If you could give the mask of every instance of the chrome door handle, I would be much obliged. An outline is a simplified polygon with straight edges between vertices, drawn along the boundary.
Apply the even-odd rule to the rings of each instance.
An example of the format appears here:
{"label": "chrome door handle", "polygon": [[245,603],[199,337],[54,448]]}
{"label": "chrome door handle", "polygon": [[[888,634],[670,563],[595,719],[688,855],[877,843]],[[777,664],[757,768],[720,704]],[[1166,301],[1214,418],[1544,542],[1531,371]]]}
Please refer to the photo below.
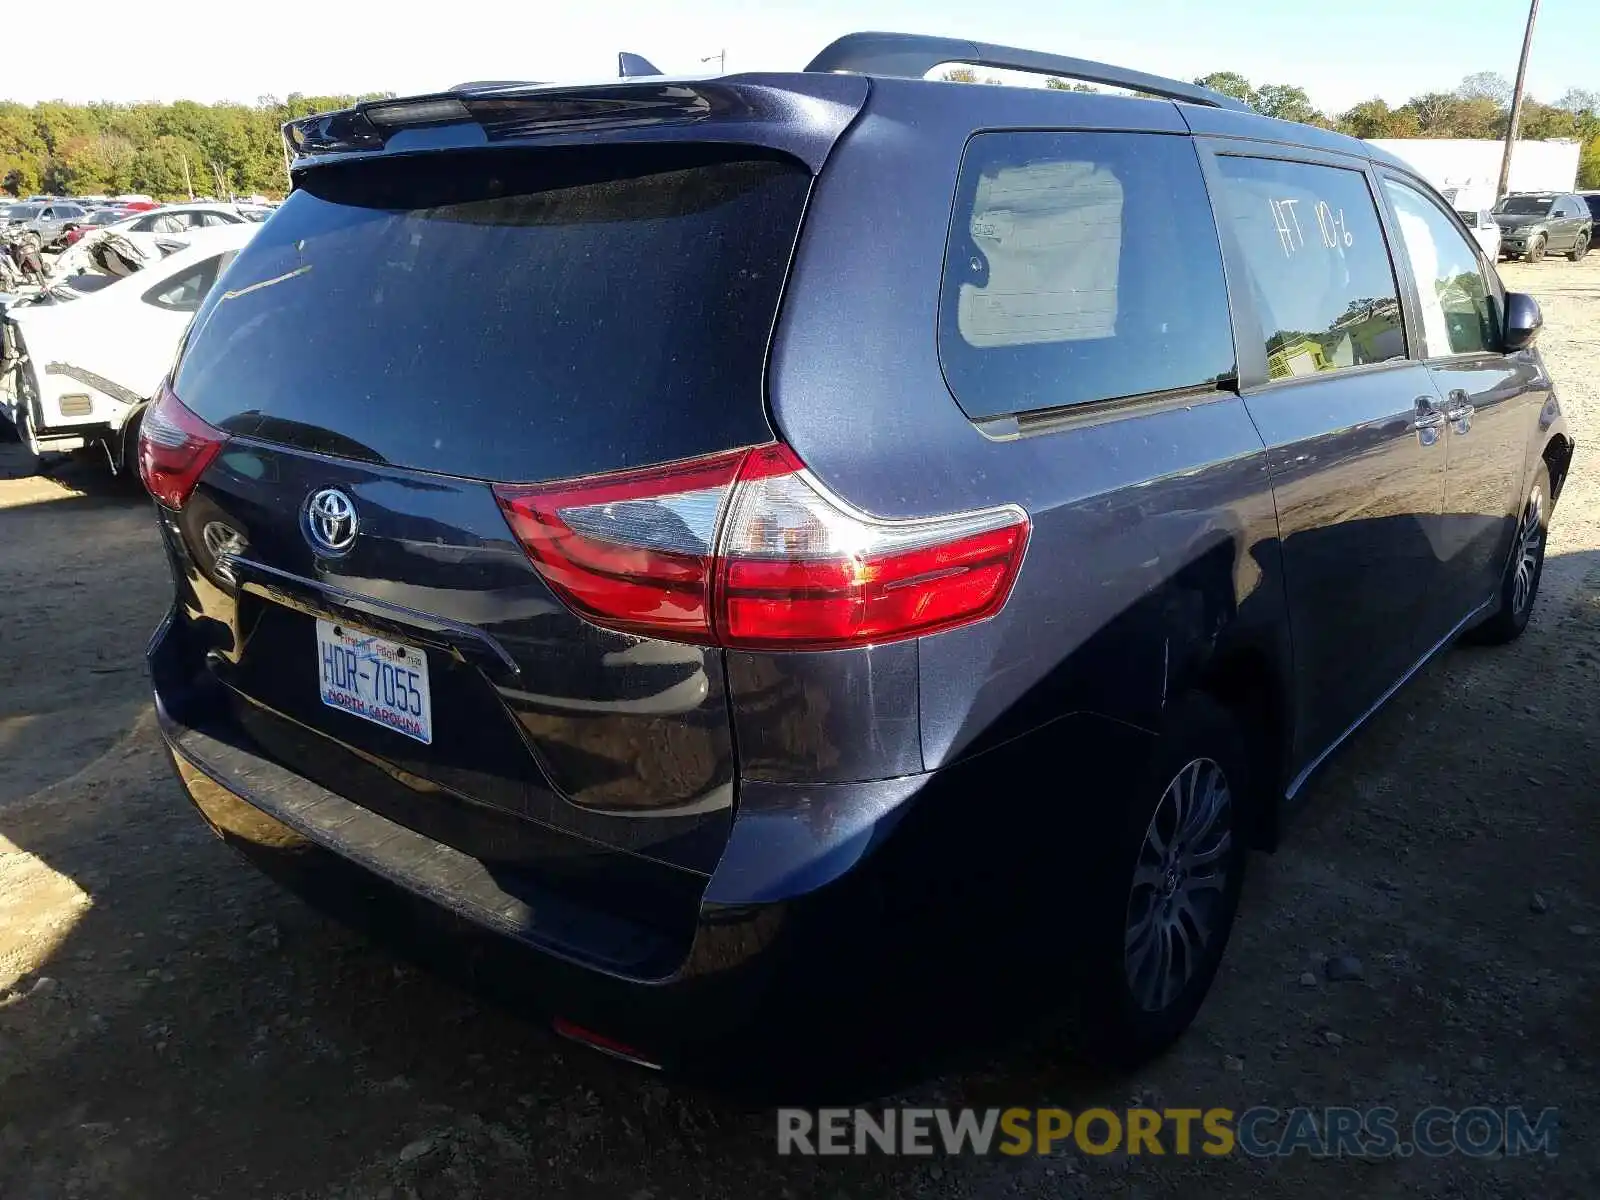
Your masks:
{"label": "chrome door handle", "polygon": [[1433,396],[1418,396],[1414,402],[1414,413],[1411,427],[1416,433],[1419,445],[1423,448],[1432,447],[1438,443],[1440,436],[1438,429],[1444,425],[1446,420],[1444,413],[1435,407]]}
{"label": "chrome door handle", "polygon": [[1475,406],[1470,402],[1468,394],[1463,389],[1451,390],[1448,396],[1451,406],[1444,414],[1456,433],[1464,435],[1470,431],[1472,417],[1475,413]]}

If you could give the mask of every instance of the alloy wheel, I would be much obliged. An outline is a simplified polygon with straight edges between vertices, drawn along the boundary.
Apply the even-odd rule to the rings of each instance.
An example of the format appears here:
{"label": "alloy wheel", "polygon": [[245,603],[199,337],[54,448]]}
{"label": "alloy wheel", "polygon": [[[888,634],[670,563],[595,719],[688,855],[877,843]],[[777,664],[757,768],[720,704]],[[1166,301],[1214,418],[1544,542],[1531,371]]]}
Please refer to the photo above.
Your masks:
{"label": "alloy wheel", "polygon": [[1521,615],[1532,601],[1534,586],[1543,554],[1544,540],[1542,493],[1537,486],[1531,493],[1523,514],[1517,537],[1512,612]]}
{"label": "alloy wheel", "polygon": [[1226,896],[1233,851],[1233,799],[1226,776],[1216,761],[1199,757],[1186,764],[1169,783],[1150,822],[1137,859],[1125,918],[1124,969],[1133,998],[1144,1011],[1159,1012],[1172,1004],[1199,969],[1204,954],[1226,914]]}

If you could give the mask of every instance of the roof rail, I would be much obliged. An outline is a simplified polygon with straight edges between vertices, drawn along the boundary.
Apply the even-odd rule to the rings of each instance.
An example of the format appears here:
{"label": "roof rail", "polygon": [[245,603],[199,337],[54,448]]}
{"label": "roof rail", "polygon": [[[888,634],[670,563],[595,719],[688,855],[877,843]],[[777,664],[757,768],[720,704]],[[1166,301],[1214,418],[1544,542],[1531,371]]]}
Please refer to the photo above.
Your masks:
{"label": "roof rail", "polygon": [[523,80],[483,80],[459,83],[446,90],[452,93],[497,88],[537,86],[544,86],[539,81]]}
{"label": "roof rail", "polygon": [[842,36],[821,51],[805,69],[812,72],[847,72],[921,78],[935,67],[949,62],[1055,76],[1120,87],[1184,102],[1212,107],[1251,111],[1243,102],[1211,89],[1173,79],[1093,61],[961,39],[882,32],[862,32]]}

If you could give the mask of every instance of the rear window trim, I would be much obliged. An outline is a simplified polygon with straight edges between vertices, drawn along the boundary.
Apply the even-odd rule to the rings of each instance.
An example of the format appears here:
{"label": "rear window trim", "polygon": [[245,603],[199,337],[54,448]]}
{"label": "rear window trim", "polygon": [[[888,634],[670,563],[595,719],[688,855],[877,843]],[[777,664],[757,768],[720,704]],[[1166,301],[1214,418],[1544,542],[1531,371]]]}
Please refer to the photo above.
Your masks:
{"label": "rear window trim", "polygon": [[1102,425],[1179,409],[1194,408],[1240,398],[1237,375],[1208,384],[1204,383],[1163,390],[1039,408],[972,420],[976,429],[991,441],[1008,441],[1023,437],[1045,435],[1071,429]]}

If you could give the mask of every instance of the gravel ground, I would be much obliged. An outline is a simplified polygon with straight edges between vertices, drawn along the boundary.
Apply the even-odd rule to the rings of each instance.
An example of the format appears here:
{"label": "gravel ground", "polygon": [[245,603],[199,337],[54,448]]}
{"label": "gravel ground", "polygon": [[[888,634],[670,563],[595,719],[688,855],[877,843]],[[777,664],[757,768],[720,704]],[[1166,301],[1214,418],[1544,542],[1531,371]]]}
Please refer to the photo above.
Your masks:
{"label": "gravel ground", "polygon": [[[0,445],[0,1181],[0,1198],[262,1196],[409,1198],[490,1196],[842,1198],[846,1197],[1593,1196],[1600,1193],[1595,1150],[1600,908],[1594,804],[1600,756],[1600,490],[1593,458],[1600,436],[1600,254],[1582,263],[1507,267],[1508,282],[1540,296],[1548,319],[1543,345],[1581,451],[1554,525],[1540,605],[1526,638],[1507,650],[1452,650],[1401,692],[1319,777],[1283,851],[1256,861],[1224,972],[1195,1029],[1173,1054],[1130,1079],[1086,1075],[1050,1031],[1022,1031],[1004,1048],[894,1098],[920,1104],[1217,1106],[1387,1104],[1408,1115],[1431,1104],[1559,1107],[1563,1132],[1560,1157],[1367,1161],[1129,1158],[795,1160],[776,1157],[772,1113],[676,1085],[581,1050],[396,961],[314,914],[238,862],[183,804],[159,754],[140,657],[169,592],[146,505],[107,482],[100,463],[69,463],[50,480],[25,474],[17,444]],[[1328,983],[1324,960],[1357,955],[1363,979]]]}

